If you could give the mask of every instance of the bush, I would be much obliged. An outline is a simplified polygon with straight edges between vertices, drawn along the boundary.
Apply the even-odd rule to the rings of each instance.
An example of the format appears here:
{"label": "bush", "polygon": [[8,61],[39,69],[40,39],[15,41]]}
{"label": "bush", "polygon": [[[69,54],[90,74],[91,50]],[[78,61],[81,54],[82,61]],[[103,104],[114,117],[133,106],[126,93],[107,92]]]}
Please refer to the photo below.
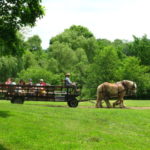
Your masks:
{"label": "bush", "polygon": [[56,75],[51,72],[48,71],[42,68],[36,67],[38,68],[29,68],[26,70],[22,70],[18,75],[19,78],[24,80],[27,81],[30,79],[34,80],[33,81],[33,83],[38,83],[39,81],[39,79],[43,79],[46,83],[48,83],[52,85],[56,85],[60,84],[61,80],[61,76],[60,75]]}

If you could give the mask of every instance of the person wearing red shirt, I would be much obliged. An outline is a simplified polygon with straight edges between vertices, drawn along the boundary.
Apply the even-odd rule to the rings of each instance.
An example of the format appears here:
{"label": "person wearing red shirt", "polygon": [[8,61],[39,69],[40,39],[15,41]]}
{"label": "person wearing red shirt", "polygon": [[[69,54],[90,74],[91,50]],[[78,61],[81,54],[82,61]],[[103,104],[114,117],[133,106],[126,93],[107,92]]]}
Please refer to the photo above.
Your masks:
{"label": "person wearing red shirt", "polygon": [[42,86],[46,86],[46,84],[43,79],[40,79],[40,85]]}

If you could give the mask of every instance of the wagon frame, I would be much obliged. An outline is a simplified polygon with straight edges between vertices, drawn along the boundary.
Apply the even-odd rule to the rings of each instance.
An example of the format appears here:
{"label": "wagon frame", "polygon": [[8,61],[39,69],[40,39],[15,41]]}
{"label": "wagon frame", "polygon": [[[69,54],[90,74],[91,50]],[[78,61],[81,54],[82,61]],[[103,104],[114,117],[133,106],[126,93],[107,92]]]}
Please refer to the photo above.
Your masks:
{"label": "wagon frame", "polygon": [[68,106],[71,107],[77,107],[80,100],[77,100],[77,98],[80,94],[80,89],[77,87],[68,86],[50,85],[45,86],[29,85],[12,85],[0,84],[0,99],[3,100],[10,100],[12,104],[13,103],[23,104],[25,100],[26,101],[44,101],[63,102],[67,102]]}

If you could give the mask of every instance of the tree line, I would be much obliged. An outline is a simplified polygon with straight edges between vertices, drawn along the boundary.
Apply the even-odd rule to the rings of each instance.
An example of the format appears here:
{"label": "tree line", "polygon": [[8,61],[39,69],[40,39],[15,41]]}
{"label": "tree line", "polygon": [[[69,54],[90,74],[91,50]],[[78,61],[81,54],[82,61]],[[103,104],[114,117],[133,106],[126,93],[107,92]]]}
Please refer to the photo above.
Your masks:
{"label": "tree line", "polygon": [[[74,25],[50,39],[49,46],[46,50],[42,49],[40,36],[35,35],[26,40],[20,30],[23,27],[27,25],[33,26],[37,18],[41,18],[44,14],[43,8],[40,4],[40,0],[16,1],[18,0],[13,1],[5,0],[0,3],[5,9],[0,11],[2,13],[2,17],[0,17],[0,22],[3,22],[0,26],[0,82],[4,82],[7,78],[12,77],[17,80],[22,79],[28,81],[31,77],[34,83],[38,82],[40,78],[51,84],[56,85],[61,84],[65,73],[70,72],[72,81],[75,81],[82,86],[82,97],[94,97],[96,94],[96,89],[98,85],[104,82],[114,82],[122,80],[131,80],[137,83],[138,87],[138,92],[137,94],[138,98],[149,98],[150,86],[150,39],[145,35],[142,37],[133,36],[133,41],[128,41],[117,39],[113,41],[110,41],[106,39],[96,39],[92,32],[87,28],[82,26]],[[12,14],[17,17],[11,18]],[[34,6],[36,6],[34,11]]]}

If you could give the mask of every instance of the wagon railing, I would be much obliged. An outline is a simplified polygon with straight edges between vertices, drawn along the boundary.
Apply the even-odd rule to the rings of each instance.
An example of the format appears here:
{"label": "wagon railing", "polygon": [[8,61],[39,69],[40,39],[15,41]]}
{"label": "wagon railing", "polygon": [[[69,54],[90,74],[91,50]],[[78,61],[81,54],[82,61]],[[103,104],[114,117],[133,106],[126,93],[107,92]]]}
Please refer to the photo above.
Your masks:
{"label": "wagon railing", "polygon": [[80,94],[77,89],[78,88],[64,86],[56,85],[39,86],[35,85],[12,85],[0,84],[0,99],[6,99],[11,100],[12,103],[22,103],[26,100],[45,101],[63,101],[67,102],[70,107],[75,107],[73,106],[78,105],[78,101],[77,101],[76,97],[80,95]]}

